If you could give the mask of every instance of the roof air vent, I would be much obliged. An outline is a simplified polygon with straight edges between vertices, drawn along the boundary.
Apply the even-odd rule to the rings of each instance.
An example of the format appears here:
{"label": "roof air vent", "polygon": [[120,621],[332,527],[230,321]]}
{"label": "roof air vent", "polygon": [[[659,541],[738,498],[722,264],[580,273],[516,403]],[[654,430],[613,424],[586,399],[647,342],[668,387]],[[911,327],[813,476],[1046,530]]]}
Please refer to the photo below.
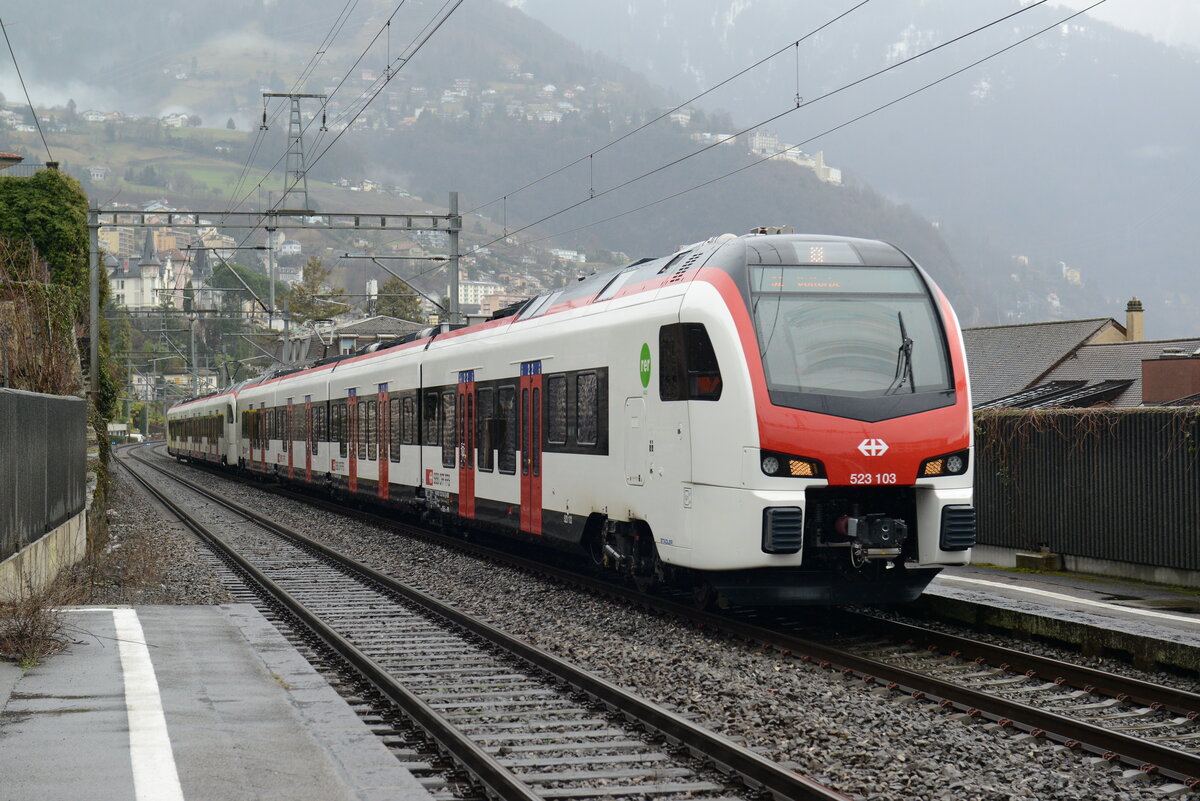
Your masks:
{"label": "roof air vent", "polygon": [[1164,347],[1161,352],[1160,358],[1165,359],[1175,359],[1188,358],[1189,355],[1185,349],[1181,347]]}

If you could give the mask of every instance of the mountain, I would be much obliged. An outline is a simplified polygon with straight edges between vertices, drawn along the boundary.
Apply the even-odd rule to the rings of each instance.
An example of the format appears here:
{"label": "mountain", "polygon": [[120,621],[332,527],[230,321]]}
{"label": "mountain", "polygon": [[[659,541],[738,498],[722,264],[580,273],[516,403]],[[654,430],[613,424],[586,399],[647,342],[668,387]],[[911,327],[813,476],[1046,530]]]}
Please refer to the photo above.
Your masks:
{"label": "mountain", "polygon": [[[1189,191],[1200,175],[1199,109],[1190,101],[1200,77],[1197,52],[1167,46],[1082,16],[904,102],[811,143],[832,163],[963,235],[972,255],[993,249],[1076,276],[1104,300],[1088,314],[1112,313],[1132,294],[1146,301],[1148,333],[1157,337],[1195,333],[1200,301],[1184,231],[1200,210],[1200,194]],[[557,31],[644,72],[682,97],[690,97],[805,34],[855,5],[847,0],[696,0],[687,4],[653,0],[568,4],[545,0],[520,0],[519,7]],[[728,111],[744,126],[786,109],[797,94],[809,100],[1029,4],[1010,0],[914,0],[900,3],[870,3],[696,105]],[[1066,16],[1067,9],[1047,3],[931,56],[799,111],[771,125],[787,141],[801,141],[964,66]],[[1007,273],[1004,262],[988,258],[987,271]]]}
{"label": "mountain", "polygon": [[[804,231],[886,238],[911,253],[945,287],[966,323],[1096,313],[1096,290],[1050,255],[1024,254],[999,233],[990,241],[970,219],[930,218],[920,205],[887,198],[872,188],[861,165],[830,149],[826,159],[846,175],[842,184],[796,163],[750,155],[745,138],[670,165],[763,110],[737,108],[738,119],[712,111],[658,123],[608,148],[606,144],[660,115],[678,93],[653,83],[670,79],[665,67],[681,61],[677,44],[662,37],[649,79],[614,58],[589,52],[512,7],[490,0],[465,5],[401,71],[345,134],[338,133],[359,106],[353,101],[375,86],[388,52],[379,42],[353,69],[354,60],[393,7],[382,0],[367,0],[302,89],[329,92],[330,133],[308,134],[309,176],[317,207],[335,210],[400,202],[332,188],[369,181],[425,198],[422,205],[441,206],[449,188],[461,191],[464,207],[488,218],[468,220],[464,246],[504,250],[496,238],[506,230],[523,243],[650,256],[719,233],[782,224]],[[67,146],[71,168],[113,160],[114,175],[93,194],[129,201],[167,191],[176,205],[218,206],[232,195],[243,162],[254,153],[252,177],[269,170],[286,147],[283,121],[274,121],[255,152],[262,90],[285,91],[294,82],[337,13],[317,0],[291,0],[286,9],[273,2],[250,3],[237,15],[229,5],[150,7],[126,29],[93,4],[77,3],[25,67],[38,96],[72,97],[77,107],[156,115],[175,109],[199,115],[213,128],[232,116],[236,130],[163,129],[154,118],[87,124],[61,110],[50,115],[52,144]],[[692,30],[677,17],[671,34],[696,36],[694,48],[719,48],[728,60],[746,51],[737,15]],[[441,5],[429,0],[412,0],[393,24],[394,54]],[[652,15],[635,22],[596,19],[599,31],[628,29],[631,47],[651,29]],[[63,69],[88,40],[101,68],[82,74]],[[55,15],[31,6],[20,20],[25,26],[49,25]],[[852,62],[839,73],[815,63],[807,73],[830,83],[851,72]],[[36,134],[19,134],[28,153],[36,151]],[[254,177],[241,188],[256,203]],[[700,62],[691,56],[683,61],[695,73]],[[278,171],[262,188],[278,187]],[[552,171],[593,153],[559,174]],[[781,130],[786,142],[804,141]],[[749,14],[754,0],[741,0]]]}

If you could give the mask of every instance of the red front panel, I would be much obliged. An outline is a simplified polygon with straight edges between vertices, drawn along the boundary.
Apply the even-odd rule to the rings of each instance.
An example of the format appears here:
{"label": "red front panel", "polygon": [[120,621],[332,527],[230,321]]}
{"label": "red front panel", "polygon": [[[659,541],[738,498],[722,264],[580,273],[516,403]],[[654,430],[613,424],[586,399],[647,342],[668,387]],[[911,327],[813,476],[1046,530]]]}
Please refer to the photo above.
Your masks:
{"label": "red front panel", "polygon": [[389,500],[389,465],[390,425],[391,421],[389,411],[388,384],[380,384],[378,388],[377,401],[377,417],[375,429],[378,442],[377,454],[378,458],[378,497],[382,500]]}
{"label": "red front panel", "polygon": [[459,374],[456,409],[457,446],[459,479],[458,514],[464,518],[475,519],[475,468],[474,464],[475,452],[475,394],[474,371],[464,371]]}
{"label": "red front panel", "polygon": [[542,489],[541,468],[542,464],[541,411],[542,378],[540,362],[522,363],[518,402],[519,406],[521,465],[521,529],[537,535],[542,534]]}
{"label": "red front panel", "polygon": [[752,321],[738,289],[728,275],[718,270],[704,270],[700,279],[712,283],[723,297],[733,317],[747,362],[758,415],[761,448],[791,455],[817,458],[823,462],[830,485],[913,485],[923,460],[966,448],[970,445],[971,417],[965,357],[961,347],[961,335],[948,301],[938,289],[934,296],[944,324],[955,379],[956,403],[951,406],[872,423],[772,405]]}

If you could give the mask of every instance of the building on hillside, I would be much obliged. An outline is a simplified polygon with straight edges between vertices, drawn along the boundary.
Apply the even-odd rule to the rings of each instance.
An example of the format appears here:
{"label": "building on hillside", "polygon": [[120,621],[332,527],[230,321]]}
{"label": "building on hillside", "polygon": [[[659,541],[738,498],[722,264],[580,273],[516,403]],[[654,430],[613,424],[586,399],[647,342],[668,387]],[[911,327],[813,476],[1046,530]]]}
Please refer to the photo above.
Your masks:
{"label": "building on hillside", "polygon": [[19,164],[24,160],[24,156],[8,153],[0,152],[0,171]]}
{"label": "building on hillside", "polygon": [[480,306],[488,296],[502,292],[504,287],[494,282],[482,281],[459,281],[458,293],[460,305],[470,304],[471,305]]}
{"label": "building on hillside", "polygon": [[154,246],[153,231],[147,231],[140,259],[135,262],[132,257],[115,258],[110,251],[110,258],[105,260],[113,302],[130,310],[159,308],[166,299],[175,308],[182,308],[186,284],[190,277],[189,263],[186,255],[176,249],[162,259]]}
{"label": "building on hillside", "polygon": [[1095,406],[1126,408],[1163,405],[1194,405],[1200,390],[1200,337],[1152,341],[1144,340],[1144,312],[1141,302],[1135,297],[1127,303],[1125,324],[1106,318],[970,328],[963,330],[970,372],[974,408],[1085,408]]}
{"label": "building on hillside", "polygon": [[99,228],[98,235],[99,243],[106,252],[118,258],[129,258],[134,256],[137,251],[136,237],[134,228],[125,226],[105,226]]}
{"label": "building on hillside", "polygon": [[112,172],[109,167],[101,165],[93,165],[88,167],[90,180],[98,182],[107,180]]}

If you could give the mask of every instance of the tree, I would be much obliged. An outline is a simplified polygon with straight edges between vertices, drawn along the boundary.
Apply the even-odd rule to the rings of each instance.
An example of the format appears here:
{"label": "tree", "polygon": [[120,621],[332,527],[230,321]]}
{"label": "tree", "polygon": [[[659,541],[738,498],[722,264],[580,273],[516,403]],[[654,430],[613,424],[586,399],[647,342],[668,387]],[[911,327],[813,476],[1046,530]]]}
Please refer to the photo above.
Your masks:
{"label": "tree", "polygon": [[235,122],[231,116],[227,121],[226,126],[227,130],[236,130],[236,126]]}
{"label": "tree", "polygon": [[413,322],[424,323],[425,319],[421,311],[421,297],[412,288],[409,284],[396,277],[392,277],[381,286],[379,298],[376,305],[376,309],[379,314]]}
{"label": "tree", "polygon": [[344,296],[345,290],[332,288],[328,283],[330,271],[323,264],[319,257],[313,256],[305,264],[303,280],[292,287],[289,311],[293,320],[298,323],[331,318],[345,308],[343,303],[335,302]]}

